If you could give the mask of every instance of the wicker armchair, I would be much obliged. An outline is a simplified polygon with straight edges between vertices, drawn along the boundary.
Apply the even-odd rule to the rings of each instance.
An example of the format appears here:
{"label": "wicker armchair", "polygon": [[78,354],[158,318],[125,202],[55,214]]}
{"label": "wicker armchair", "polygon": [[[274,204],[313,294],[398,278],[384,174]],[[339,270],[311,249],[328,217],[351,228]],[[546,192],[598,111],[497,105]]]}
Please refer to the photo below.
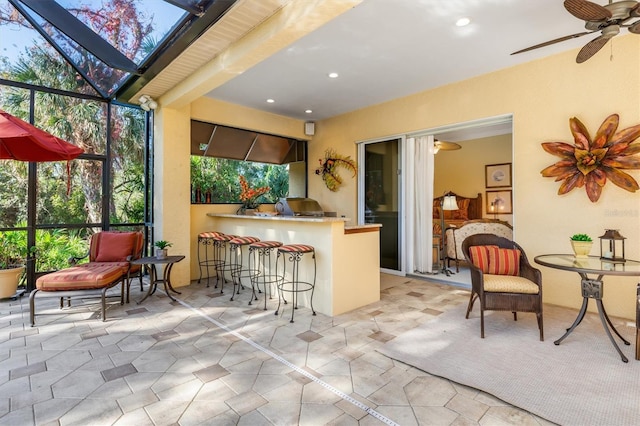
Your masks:
{"label": "wicker armchair", "polygon": [[[472,289],[466,316],[467,320],[477,298],[480,304],[481,332],[481,337],[484,338],[484,310],[513,312],[514,320],[517,320],[517,312],[531,312],[536,314],[539,331],[540,341],[544,341],[543,326],[542,277],[540,271],[529,264],[524,250],[516,243],[508,239],[491,234],[477,234],[467,237],[462,244],[463,252],[466,260],[470,266]],[[519,261],[513,271],[517,271],[517,275],[500,275],[483,272],[483,266],[478,264],[477,256],[472,255],[471,251],[473,246],[496,246],[501,249],[517,249],[519,253]]]}

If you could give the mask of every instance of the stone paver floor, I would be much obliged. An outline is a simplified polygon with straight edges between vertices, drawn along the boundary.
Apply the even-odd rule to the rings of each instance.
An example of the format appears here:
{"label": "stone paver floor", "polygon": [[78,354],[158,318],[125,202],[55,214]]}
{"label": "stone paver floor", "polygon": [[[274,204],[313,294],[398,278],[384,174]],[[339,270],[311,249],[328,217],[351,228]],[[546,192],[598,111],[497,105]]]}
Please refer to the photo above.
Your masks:
{"label": "stone paver floor", "polygon": [[138,281],[133,281],[131,304],[110,303],[106,323],[100,320],[95,302],[81,312],[59,311],[57,298],[37,300],[37,311],[55,313],[36,317],[36,327],[30,327],[28,297],[0,302],[0,425],[8,425],[233,425],[371,425],[386,424],[413,425],[499,425],[512,424],[545,425],[550,423],[484,393],[428,374],[379,354],[375,349],[402,333],[469,299],[467,290],[417,279],[381,274],[381,301],[340,316],[311,315],[309,308],[297,309],[294,324],[289,323],[289,308],[280,316],[274,316],[277,299],[269,300],[265,312],[262,298],[248,307],[250,291],[244,291],[231,302],[228,294],[195,282],[181,289],[176,303],[158,291],[139,306],[134,302],[142,297]]}

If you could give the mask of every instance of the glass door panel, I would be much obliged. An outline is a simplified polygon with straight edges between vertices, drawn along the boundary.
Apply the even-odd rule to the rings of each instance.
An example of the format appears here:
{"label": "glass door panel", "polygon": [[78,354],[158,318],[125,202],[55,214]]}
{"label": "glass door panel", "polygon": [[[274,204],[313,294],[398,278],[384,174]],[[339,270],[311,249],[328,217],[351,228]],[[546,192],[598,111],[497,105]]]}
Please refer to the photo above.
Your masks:
{"label": "glass door panel", "polygon": [[382,226],[380,230],[380,268],[399,272],[402,268],[399,232],[401,224],[399,188],[399,139],[387,141],[368,143],[364,146],[364,199],[359,201],[364,204],[364,223],[380,223]]}

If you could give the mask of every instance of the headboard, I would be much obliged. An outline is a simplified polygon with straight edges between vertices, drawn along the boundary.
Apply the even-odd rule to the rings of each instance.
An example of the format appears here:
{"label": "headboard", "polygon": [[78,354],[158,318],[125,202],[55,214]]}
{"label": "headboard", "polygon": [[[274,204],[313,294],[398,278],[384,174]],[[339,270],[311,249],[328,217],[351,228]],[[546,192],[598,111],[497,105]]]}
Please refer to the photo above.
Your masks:
{"label": "headboard", "polygon": [[[460,226],[467,220],[481,219],[483,216],[483,209],[482,194],[479,192],[475,198],[470,198],[461,196],[450,191],[448,195],[456,195],[456,200],[460,209],[455,211],[445,211],[445,216],[446,228],[451,225]],[[439,211],[444,195],[439,197],[434,198],[433,205],[433,219],[440,219]]]}

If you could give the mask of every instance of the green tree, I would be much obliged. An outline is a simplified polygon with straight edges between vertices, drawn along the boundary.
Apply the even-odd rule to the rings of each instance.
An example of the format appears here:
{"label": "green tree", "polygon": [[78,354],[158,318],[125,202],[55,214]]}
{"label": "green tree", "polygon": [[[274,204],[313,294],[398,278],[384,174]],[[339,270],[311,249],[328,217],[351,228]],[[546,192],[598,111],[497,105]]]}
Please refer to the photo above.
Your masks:
{"label": "green tree", "polygon": [[[107,166],[112,167],[113,176],[108,193],[110,197],[110,218],[115,221],[142,221],[143,171],[144,126],[143,113],[128,107],[114,107],[112,117],[112,149],[113,163]],[[37,91],[35,106],[36,125],[79,146],[91,154],[106,154],[107,110],[104,103]],[[40,222],[62,222],[70,217],[83,217],[85,222],[96,223],[102,222],[102,162],[75,160],[73,164],[74,188],[80,188],[81,192],[66,199],[66,186],[49,184],[53,181],[61,180],[64,169],[54,165],[39,167],[47,179],[47,183],[40,177],[38,214]],[[138,13],[135,0],[116,0],[102,4],[83,5],[68,10],[130,58],[142,58],[150,47],[150,43],[143,40],[152,31],[151,20],[143,22]],[[2,77],[10,80],[57,88],[79,93],[96,94],[93,88],[48,44],[35,44],[24,51],[13,65],[3,62]],[[88,76],[110,92],[123,77],[123,71],[110,69],[78,46],[70,44],[46,24],[44,27]],[[9,87],[4,90],[1,107],[25,120],[28,109],[23,108],[29,96],[28,91]],[[29,25],[8,3],[0,9],[0,25]]]}

